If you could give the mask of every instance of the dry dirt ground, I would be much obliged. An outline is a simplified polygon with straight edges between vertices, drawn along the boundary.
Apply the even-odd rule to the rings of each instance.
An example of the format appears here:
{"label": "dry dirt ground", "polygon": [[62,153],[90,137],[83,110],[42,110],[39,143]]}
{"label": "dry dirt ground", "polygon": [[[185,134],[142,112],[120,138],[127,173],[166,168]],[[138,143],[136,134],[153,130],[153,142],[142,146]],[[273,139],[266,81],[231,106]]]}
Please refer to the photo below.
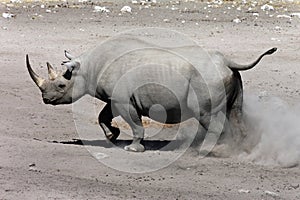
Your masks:
{"label": "dry dirt ground", "polygon": [[[299,79],[300,69],[300,19],[296,15],[290,19],[286,17],[280,18],[276,16],[300,11],[299,4],[274,5],[276,11],[262,11],[258,5],[249,11],[250,4],[241,4],[241,9],[237,9],[238,5],[228,2],[212,7],[202,2],[178,2],[159,1],[157,5],[152,6],[134,5],[129,1],[105,2],[96,4],[110,9],[110,13],[93,12],[94,8],[91,4],[44,3],[0,4],[0,11],[12,13],[15,17],[8,19],[1,17],[0,26],[1,57],[0,62],[0,110],[0,199],[212,199],[300,199],[300,173],[299,166],[288,168],[276,165],[264,165],[234,157],[225,158],[209,157],[200,159],[192,153],[186,153],[166,167],[148,173],[128,173],[108,167],[93,157],[84,145],[80,145],[72,139],[81,139],[90,141],[87,145],[97,149],[101,152],[119,152],[106,146],[101,130],[97,126],[95,117],[87,116],[92,119],[86,120],[86,128],[95,126],[99,132],[100,142],[94,144],[90,138],[80,137],[75,127],[72,106],[50,106],[42,103],[40,92],[30,78],[25,65],[25,55],[30,54],[33,66],[39,74],[46,76],[45,62],[50,61],[56,68],[61,69],[60,62],[65,59],[62,52],[66,49],[77,55],[118,33],[129,29],[148,27],[160,27],[180,31],[210,50],[218,50],[238,62],[245,63],[251,61],[255,56],[271,47],[278,47],[278,53],[266,58],[253,70],[242,73],[246,92],[256,95],[271,95],[280,97],[292,105],[300,101],[300,83]],[[155,148],[139,155],[148,156],[146,162],[150,162],[157,155],[164,154],[171,157],[175,153],[171,150],[163,152]],[[120,9],[125,5],[131,5],[132,13],[119,14]],[[268,138],[275,141],[281,138]],[[232,22],[238,18],[240,23]],[[124,159],[116,155],[116,159]]]}

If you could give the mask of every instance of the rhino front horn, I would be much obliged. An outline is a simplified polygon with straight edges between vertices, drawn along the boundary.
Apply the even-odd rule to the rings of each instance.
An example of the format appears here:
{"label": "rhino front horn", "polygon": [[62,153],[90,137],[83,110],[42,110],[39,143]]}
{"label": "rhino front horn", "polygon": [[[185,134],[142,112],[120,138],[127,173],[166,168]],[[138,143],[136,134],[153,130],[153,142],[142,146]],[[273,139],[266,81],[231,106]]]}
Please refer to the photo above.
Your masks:
{"label": "rhino front horn", "polygon": [[31,77],[38,87],[41,87],[45,80],[44,79],[39,77],[33,70],[30,65],[29,58],[28,54],[27,56],[26,54],[26,63],[28,71]]}

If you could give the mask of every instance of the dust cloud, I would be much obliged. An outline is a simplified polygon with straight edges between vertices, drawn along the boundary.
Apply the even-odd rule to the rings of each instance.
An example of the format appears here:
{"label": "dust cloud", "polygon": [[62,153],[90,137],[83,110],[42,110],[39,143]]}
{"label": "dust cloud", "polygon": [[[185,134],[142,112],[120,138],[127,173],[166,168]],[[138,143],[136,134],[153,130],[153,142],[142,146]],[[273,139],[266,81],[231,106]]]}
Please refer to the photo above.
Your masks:
{"label": "dust cloud", "polygon": [[283,167],[292,167],[300,165],[300,104],[296,105],[290,105],[283,100],[277,97],[273,97],[263,96],[257,97],[247,94],[244,98],[244,116],[247,127],[247,137],[244,143],[252,143],[252,148],[246,153],[241,154],[239,157],[247,161],[251,161],[265,165],[275,165]]}

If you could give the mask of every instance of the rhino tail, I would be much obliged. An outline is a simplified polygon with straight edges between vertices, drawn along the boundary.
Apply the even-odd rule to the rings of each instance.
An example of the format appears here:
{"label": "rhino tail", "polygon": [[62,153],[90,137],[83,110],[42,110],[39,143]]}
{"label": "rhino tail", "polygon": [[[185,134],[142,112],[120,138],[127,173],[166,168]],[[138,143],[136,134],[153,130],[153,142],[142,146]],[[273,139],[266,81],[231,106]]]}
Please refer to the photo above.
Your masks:
{"label": "rhino tail", "polygon": [[241,71],[248,70],[252,68],[259,63],[262,58],[267,55],[270,55],[277,51],[277,48],[273,47],[275,48],[270,49],[264,53],[262,54],[253,62],[251,64],[245,65],[238,64],[230,60],[225,59],[225,62],[227,66],[233,70],[237,70]]}

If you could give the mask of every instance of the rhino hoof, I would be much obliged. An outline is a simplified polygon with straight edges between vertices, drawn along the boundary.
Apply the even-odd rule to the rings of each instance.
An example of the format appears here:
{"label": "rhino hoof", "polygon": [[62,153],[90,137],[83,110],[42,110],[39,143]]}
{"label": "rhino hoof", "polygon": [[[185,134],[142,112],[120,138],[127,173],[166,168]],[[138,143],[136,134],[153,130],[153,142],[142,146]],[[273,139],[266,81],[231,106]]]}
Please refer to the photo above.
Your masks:
{"label": "rhino hoof", "polygon": [[119,133],[115,133],[115,134],[110,133],[106,135],[106,137],[110,142],[115,143],[119,135]]}
{"label": "rhino hoof", "polygon": [[126,151],[139,152],[144,152],[145,150],[144,146],[141,144],[132,144],[130,145],[124,147],[124,148]]}

